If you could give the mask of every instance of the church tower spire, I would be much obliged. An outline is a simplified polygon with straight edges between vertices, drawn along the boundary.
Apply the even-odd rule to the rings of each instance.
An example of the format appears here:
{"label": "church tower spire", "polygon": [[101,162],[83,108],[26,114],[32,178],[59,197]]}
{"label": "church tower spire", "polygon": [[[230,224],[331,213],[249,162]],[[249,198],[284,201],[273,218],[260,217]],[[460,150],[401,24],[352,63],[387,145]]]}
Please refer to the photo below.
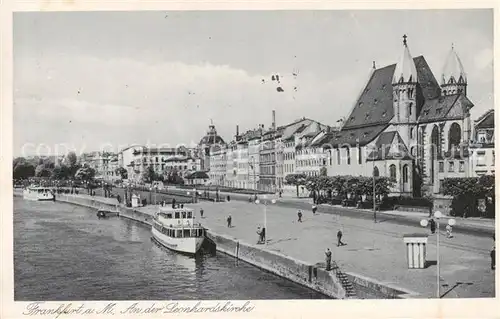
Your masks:
{"label": "church tower spire", "polygon": [[465,71],[461,61],[458,55],[455,50],[453,43],[451,49],[449,53],[443,69],[441,80],[442,95],[461,94],[466,95],[467,79]]}
{"label": "church tower spire", "polygon": [[416,66],[408,46],[406,33],[403,37],[403,51],[400,59],[395,68],[392,84],[393,88],[393,100],[394,116],[392,122],[406,145],[409,145],[416,141],[416,135],[415,128],[417,120],[417,105],[416,101],[417,93],[418,76]]}

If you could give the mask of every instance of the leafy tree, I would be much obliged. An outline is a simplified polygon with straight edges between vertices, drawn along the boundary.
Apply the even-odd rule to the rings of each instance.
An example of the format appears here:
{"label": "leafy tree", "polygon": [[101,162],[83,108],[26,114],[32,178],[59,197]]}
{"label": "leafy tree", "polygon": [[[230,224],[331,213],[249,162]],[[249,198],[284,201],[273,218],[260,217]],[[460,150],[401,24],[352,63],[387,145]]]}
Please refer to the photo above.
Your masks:
{"label": "leafy tree", "polygon": [[94,178],[96,173],[94,169],[89,166],[86,165],[80,168],[79,168],[75,174],[75,178],[80,180],[89,182],[93,180]]}
{"label": "leafy tree", "polygon": [[45,164],[39,164],[35,169],[35,176],[38,177],[50,177],[52,173],[51,169]]}
{"label": "leafy tree", "polygon": [[121,179],[127,179],[128,177],[128,173],[126,169],[122,167],[118,167],[115,171],[115,173],[121,177]]}
{"label": "leafy tree", "polygon": [[13,178],[18,179],[26,179],[34,176],[35,174],[35,166],[28,162],[23,158],[18,158],[13,161]]}
{"label": "leafy tree", "polygon": [[453,197],[451,206],[452,210],[452,215],[456,216],[460,215],[464,218],[476,215],[477,211],[477,199],[485,193],[482,189],[478,179],[479,178],[444,178],[442,190],[444,195],[448,195]]}
{"label": "leafy tree", "polygon": [[296,189],[297,197],[299,197],[299,186],[305,185],[306,181],[306,175],[304,174],[290,174],[285,177],[285,183],[287,184],[296,186]]}
{"label": "leafy tree", "polygon": [[77,157],[75,153],[76,152],[71,151],[65,156],[64,160],[64,164],[68,167],[73,167],[77,165]]}
{"label": "leafy tree", "polygon": [[54,179],[60,180],[67,179],[71,177],[71,170],[68,166],[64,165],[62,165],[54,168],[51,172],[51,178]]}
{"label": "leafy tree", "polygon": [[147,169],[142,172],[141,177],[141,181],[145,183],[150,183],[157,179],[156,178],[157,175],[152,166],[148,166]]}

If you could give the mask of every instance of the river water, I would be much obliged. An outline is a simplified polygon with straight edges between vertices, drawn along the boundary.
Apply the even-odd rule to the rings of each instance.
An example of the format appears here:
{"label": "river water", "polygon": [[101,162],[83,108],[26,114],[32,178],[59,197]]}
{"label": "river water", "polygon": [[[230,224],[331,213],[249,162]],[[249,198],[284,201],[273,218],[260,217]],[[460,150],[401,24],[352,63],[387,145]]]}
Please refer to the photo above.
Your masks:
{"label": "river water", "polygon": [[14,259],[15,301],[95,300],[188,300],[192,299],[213,300],[272,299],[319,299],[325,296],[220,253],[215,256],[203,256],[196,259],[171,252],[159,246],[151,240],[150,229],[144,225],[122,218],[97,219],[95,210],[63,203],[25,201],[14,197]]}

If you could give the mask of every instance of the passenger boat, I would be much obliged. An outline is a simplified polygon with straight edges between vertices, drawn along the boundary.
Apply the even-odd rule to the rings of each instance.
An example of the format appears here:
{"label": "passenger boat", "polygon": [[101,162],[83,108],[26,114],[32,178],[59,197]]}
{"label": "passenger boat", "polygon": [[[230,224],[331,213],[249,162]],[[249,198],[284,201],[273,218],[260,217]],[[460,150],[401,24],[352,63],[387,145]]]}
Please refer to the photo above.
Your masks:
{"label": "passenger boat", "polygon": [[30,186],[23,190],[23,198],[27,200],[44,201],[51,201],[55,200],[55,196],[53,192],[50,188],[33,186]]}
{"label": "passenger boat", "polygon": [[205,231],[201,224],[196,224],[193,210],[189,208],[181,208],[159,207],[159,211],[155,214],[152,225],[152,233],[153,237],[158,243],[167,248],[174,251],[190,255],[194,255],[198,252],[202,245],[205,237]]}

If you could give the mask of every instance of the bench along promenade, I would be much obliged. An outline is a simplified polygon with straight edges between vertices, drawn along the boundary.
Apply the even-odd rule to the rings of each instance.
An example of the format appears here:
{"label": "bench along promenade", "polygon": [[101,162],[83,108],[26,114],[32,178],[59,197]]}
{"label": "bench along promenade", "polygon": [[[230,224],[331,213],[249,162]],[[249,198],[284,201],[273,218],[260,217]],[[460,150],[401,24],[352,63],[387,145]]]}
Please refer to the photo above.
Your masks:
{"label": "bench along promenade", "polygon": [[[416,220],[413,225],[389,223],[381,219],[376,223],[369,219],[356,218],[341,214],[325,214],[320,212],[315,215],[309,210],[303,210],[303,222],[297,222],[297,209],[279,205],[280,199],[276,203],[265,206],[268,214],[264,214],[264,205],[234,200],[222,203],[202,202],[186,205],[195,209],[198,221],[209,230],[209,237],[217,242],[219,251],[233,255],[245,255],[238,258],[334,297],[343,298],[354,296],[360,298],[426,298],[435,297],[436,289],[436,249],[436,235],[430,235],[427,247],[427,257],[431,265],[425,269],[408,269],[406,247],[403,241],[403,234],[427,231]],[[493,244],[492,238],[463,234],[455,234],[454,238],[446,238],[442,226],[440,252],[442,297],[494,297],[494,273],[490,268],[489,252]],[[118,205],[116,199],[82,195],[58,195],[58,200],[99,208],[104,204],[118,208],[121,217],[127,217],[148,224],[157,208],[153,205],[131,209]],[[345,277],[339,278],[338,273],[324,271],[326,248],[331,248],[335,262]],[[267,244],[257,245],[257,226],[264,226],[266,216]],[[344,246],[337,247],[337,230],[342,230]],[[227,227],[226,219],[231,214],[233,227]],[[202,207],[204,211],[204,218],[200,218],[199,212]],[[323,289],[332,289],[331,294]]]}

